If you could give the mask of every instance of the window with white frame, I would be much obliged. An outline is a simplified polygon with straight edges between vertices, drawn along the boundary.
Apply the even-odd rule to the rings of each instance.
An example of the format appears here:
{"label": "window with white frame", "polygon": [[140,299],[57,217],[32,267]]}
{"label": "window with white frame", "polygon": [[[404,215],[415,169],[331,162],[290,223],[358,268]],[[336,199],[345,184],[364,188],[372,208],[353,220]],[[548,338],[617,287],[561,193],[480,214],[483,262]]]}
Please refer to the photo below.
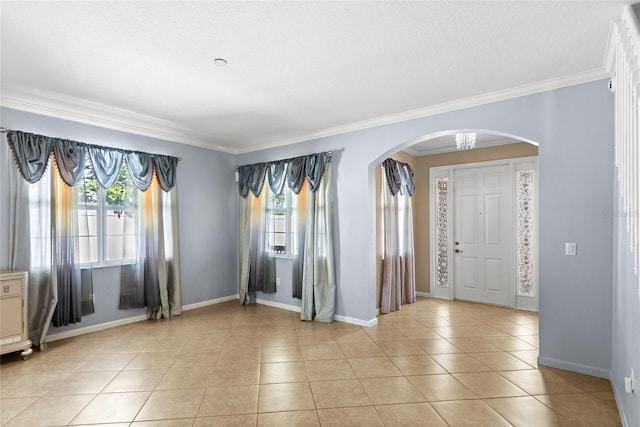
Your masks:
{"label": "window with white frame", "polygon": [[297,254],[296,221],[297,196],[286,186],[279,195],[274,194],[267,185],[266,221],[266,225],[265,251],[282,256],[290,256]]}
{"label": "window with white frame", "polygon": [[136,223],[137,217],[136,194],[137,190],[129,177],[125,162],[121,166],[116,183],[108,189],[104,189],[99,185],[89,159],[87,159],[83,180],[76,186],[77,196],[76,210],[78,225],[78,233],[76,243],[76,262],[83,264],[105,264],[132,261],[136,258]]}

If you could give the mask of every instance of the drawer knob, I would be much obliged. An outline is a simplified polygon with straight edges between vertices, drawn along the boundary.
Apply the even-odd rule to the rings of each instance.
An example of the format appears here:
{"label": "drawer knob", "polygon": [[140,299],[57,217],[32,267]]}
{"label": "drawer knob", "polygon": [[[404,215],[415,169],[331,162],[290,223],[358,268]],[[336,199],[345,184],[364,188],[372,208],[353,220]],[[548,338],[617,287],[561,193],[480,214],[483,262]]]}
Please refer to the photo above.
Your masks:
{"label": "drawer knob", "polygon": [[10,290],[10,286],[8,285],[4,285],[3,287],[3,291],[4,293],[8,293]]}

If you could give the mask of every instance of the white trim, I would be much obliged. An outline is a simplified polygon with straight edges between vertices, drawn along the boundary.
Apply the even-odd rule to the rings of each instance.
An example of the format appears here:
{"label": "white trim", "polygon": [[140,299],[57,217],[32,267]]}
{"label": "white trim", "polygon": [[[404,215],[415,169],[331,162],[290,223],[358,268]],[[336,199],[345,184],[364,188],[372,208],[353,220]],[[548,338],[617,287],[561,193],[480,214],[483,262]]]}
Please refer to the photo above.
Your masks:
{"label": "white trim", "polygon": [[[454,171],[462,169],[495,166],[509,166],[512,175],[511,190],[515,195],[515,173],[522,164],[534,170],[534,227],[535,281],[536,293],[534,298],[518,297],[516,288],[510,289],[509,301],[510,307],[531,311],[538,311],[539,297],[539,271],[538,266],[539,262],[538,243],[538,201],[539,197],[538,190],[538,156],[528,156],[526,157],[510,158],[488,161],[429,167],[429,178],[430,200],[429,210],[430,226],[430,277],[434,298],[451,300],[455,299],[453,262],[449,264],[449,284],[445,287],[436,285],[436,274],[434,258],[436,253],[435,238],[436,210],[430,208],[436,205],[434,186],[437,178],[448,177],[450,188],[448,193],[449,223],[450,230],[449,235],[449,259],[453,261],[453,235],[452,230],[453,208],[453,194],[455,190]],[[517,286],[517,281],[515,265],[517,259],[516,254],[517,249],[515,232],[517,215],[515,198],[514,197],[513,210],[513,220],[512,227],[514,231],[513,262],[514,268],[512,272],[514,282]],[[525,305],[520,306],[519,301]]]}
{"label": "white trim", "polygon": [[47,335],[44,343],[47,343],[59,340],[78,336],[86,334],[100,331],[147,320],[147,315],[144,314],[99,324],[58,333]]}
{"label": "white trim", "polygon": [[431,294],[428,292],[424,292],[416,291],[416,296],[420,297],[429,298],[431,297]]}
{"label": "white trim", "polygon": [[214,299],[204,301],[183,306],[182,309],[183,311],[187,311],[204,307],[224,302],[239,299],[239,294],[234,294],[236,295],[232,295]]}
{"label": "white trim", "polygon": [[[51,342],[82,335],[109,329],[129,324],[148,320],[147,314],[143,314],[113,321],[98,324],[53,334],[47,335],[45,339],[45,343]],[[187,311],[240,298],[238,294],[205,301],[187,305],[182,307],[182,312]]]}
{"label": "white trim", "polygon": [[604,58],[603,67],[612,77],[615,71],[615,65],[617,53],[617,42],[616,44],[617,37],[614,36],[618,30],[618,25],[620,25],[621,21],[620,19],[616,19],[611,22],[607,45]]}
{"label": "white trim", "polygon": [[38,94],[30,93],[27,89],[16,87],[3,87],[0,105],[20,110],[107,128],[235,154],[242,154],[346,133],[434,115],[501,101],[598,80],[611,76],[605,69],[601,68],[538,82],[413,110],[352,123],[286,139],[239,149],[217,145],[208,135],[194,131],[178,123],[160,119],[103,104],[65,95],[38,90]]}
{"label": "white trim", "polygon": [[615,379],[611,371],[609,374],[609,379],[612,385],[613,392],[623,427],[630,427],[628,419],[624,410],[624,406],[616,387]]}
{"label": "white trim", "polygon": [[354,318],[340,315],[334,315],[334,320],[342,322],[356,325],[366,327],[370,327],[374,326],[378,323],[377,318],[374,318],[368,321]]}
{"label": "white trim", "polygon": [[538,365],[547,366],[557,368],[574,372],[581,373],[602,378],[609,379],[611,374],[610,375],[610,371],[604,369],[598,368],[592,366],[569,362],[564,361],[556,359],[539,356],[537,360]]}
{"label": "white trim", "polygon": [[301,311],[301,307],[283,303],[268,300],[256,298],[256,303],[259,304],[272,307],[286,310],[300,313]]}
{"label": "white trim", "polygon": [[[377,324],[377,318],[372,319],[368,321],[340,315],[334,315],[334,320],[346,323],[354,324],[360,326],[369,327],[373,326]],[[301,313],[301,307],[295,306],[288,304],[281,303],[263,299],[256,299],[256,303],[268,306],[282,309],[286,310]]]}

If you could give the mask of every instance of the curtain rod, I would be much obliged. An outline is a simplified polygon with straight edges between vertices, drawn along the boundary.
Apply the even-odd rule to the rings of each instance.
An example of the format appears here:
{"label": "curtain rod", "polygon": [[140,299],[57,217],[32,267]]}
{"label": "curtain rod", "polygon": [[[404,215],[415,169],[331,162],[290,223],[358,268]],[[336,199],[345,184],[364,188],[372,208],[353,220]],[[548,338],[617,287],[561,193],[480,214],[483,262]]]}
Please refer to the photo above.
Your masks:
{"label": "curtain rod", "polygon": [[[135,150],[131,150],[112,147],[103,146],[81,142],[77,142],[89,148],[107,148],[115,150],[124,153],[136,153],[153,155],[153,154]],[[0,133],[7,133],[12,130],[4,127],[0,127]],[[183,157],[179,157],[167,155],[162,156],[174,157],[181,161]],[[58,139],[64,139],[63,137]],[[28,133],[27,131],[23,133]],[[51,136],[47,138],[52,138]]]}
{"label": "curtain rod", "polygon": [[267,163],[283,162],[287,162],[297,158],[311,156],[309,155],[322,154],[326,154],[331,160],[333,151],[328,151],[326,152],[321,152],[298,156],[270,161],[260,162],[244,165],[237,165],[235,168],[237,171],[240,167],[245,166],[249,166],[255,164]]}

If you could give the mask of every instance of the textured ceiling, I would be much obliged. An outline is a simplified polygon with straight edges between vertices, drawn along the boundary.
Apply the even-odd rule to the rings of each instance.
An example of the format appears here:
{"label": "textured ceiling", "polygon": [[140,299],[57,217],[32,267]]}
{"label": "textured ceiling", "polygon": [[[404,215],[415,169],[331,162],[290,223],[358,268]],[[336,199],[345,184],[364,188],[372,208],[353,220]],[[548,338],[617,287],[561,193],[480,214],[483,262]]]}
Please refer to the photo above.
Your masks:
{"label": "textured ceiling", "polygon": [[[237,153],[429,114],[489,94],[521,94],[555,84],[570,84],[605,77],[603,64],[611,20],[618,18],[628,1],[482,2],[79,2],[1,2],[1,84],[3,105]],[[229,61],[226,67],[216,67],[212,61],[219,56]]]}

